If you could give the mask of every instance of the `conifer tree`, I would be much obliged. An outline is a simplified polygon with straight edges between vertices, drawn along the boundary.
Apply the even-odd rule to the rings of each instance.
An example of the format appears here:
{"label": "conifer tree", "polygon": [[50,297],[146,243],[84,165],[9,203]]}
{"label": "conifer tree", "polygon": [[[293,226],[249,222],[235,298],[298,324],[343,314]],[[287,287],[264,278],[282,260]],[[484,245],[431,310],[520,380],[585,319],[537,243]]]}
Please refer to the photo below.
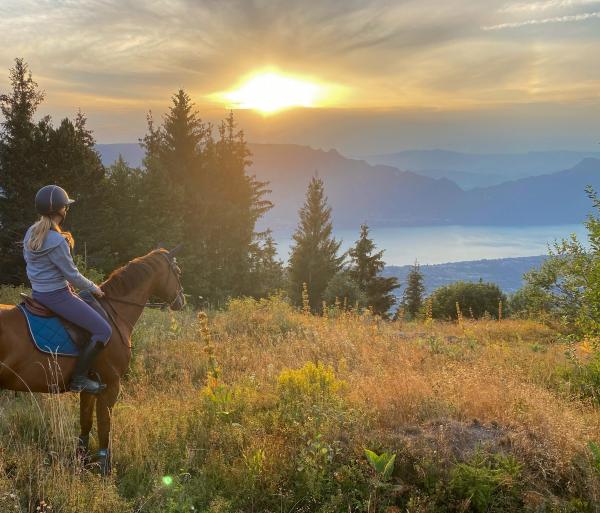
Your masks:
{"label": "conifer tree", "polygon": [[249,283],[247,288],[252,296],[257,297],[264,297],[279,290],[283,290],[285,286],[285,278],[283,265],[282,261],[278,259],[277,255],[276,244],[271,234],[271,230],[267,230],[266,232],[259,234],[259,240],[255,241],[251,246],[250,257],[250,266]]}
{"label": "conifer tree", "polygon": [[250,164],[250,155],[243,131],[238,130],[232,112],[219,124],[217,140],[210,138],[204,152],[207,183],[203,200],[207,219],[203,225],[204,238],[208,252],[207,261],[215,262],[211,268],[203,268],[209,277],[210,295],[223,300],[230,296],[242,295],[256,295],[255,283],[250,276],[255,270],[253,264],[264,262],[262,258],[254,252],[260,249],[265,234],[255,232],[256,222],[273,204],[264,198],[269,191],[266,187],[266,182],[261,182],[246,174],[246,169]]}
{"label": "conifer tree", "polygon": [[105,223],[98,223],[98,219],[104,218],[106,191],[105,169],[94,147],[95,142],[92,132],[86,126],[87,120],[83,113],[78,112],[73,122],[66,117],[56,128],[49,126],[45,144],[38,148],[44,153],[40,158],[47,171],[44,179],[45,183],[56,183],[64,187],[77,202],[70,210],[64,227],[75,234],[77,253],[85,246],[87,255],[93,265],[108,272],[106,256],[110,251],[110,245],[119,235],[112,239],[107,239],[102,232],[106,227]]}
{"label": "conifer tree", "polygon": [[16,59],[14,67],[9,71],[9,79],[12,90],[7,94],[0,95],[0,107],[3,117],[0,134],[0,274],[3,282],[16,284],[24,281],[24,267],[22,263],[22,251],[18,244],[30,223],[35,220],[35,213],[32,208],[32,201],[38,188],[43,186],[44,171],[39,158],[39,147],[41,135],[34,121],[33,117],[44,96],[33,79],[27,64],[21,59]]}
{"label": "conifer tree", "polygon": [[[16,59],[14,68],[10,70],[11,93],[0,96],[0,106],[4,119],[0,136],[0,274],[3,282],[23,284],[26,280],[20,243],[27,228],[37,217],[34,208],[34,200],[37,190],[44,185],[55,183],[64,187],[77,202],[67,218],[66,228],[74,231],[76,240],[88,241],[94,248],[94,242],[101,242],[96,228],[105,171],[94,147],[94,139],[91,131],[87,129],[85,116],[79,112],[74,121],[64,118],[58,127],[53,127],[50,117],[46,116],[35,124],[33,116],[44,98],[23,59]],[[96,250],[104,249],[97,245]]]}
{"label": "conifer tree", "polygon": [[181,89],[171,97],[172,104],[165,116],[163,124],[159,131],[160,137],[159,156],[161,165],[169,176],[171,185],[179,188],[184,200],[189,204],[184,206],[188,209],[199,186],[206,185],[202,183],[203,167],[203,157],[202,152],[211,128],[201,120],[190,97],[184,90]]}
{"label": "conifer tree", "polygon": [[[187,96],[179,94],[172,97],[172,105],[165,119],[165,123],[174,130],[167,134],[163,125],[156,127],[151,111],[147,116],[147,134],[140,140],[140,144],[146,151],[143,163],[146,173],[141,187],[140,220],[144,232],[152,233],[154,240],[151,247],[160,244],[166,247],[172,247],[184,239],[185,186],[183,179],[193,173],[191,169],[194,163],[199,164],[199,156],[190,154],[189,147],[198,143],[190,144],[190,139],[196,140],[197,127],[188,127],[182,126],[189,118],[186,105],[181,103],[187,101]],[[195,115],[192,120],[197,121]]]}
{"label": "conifer tree", "polygon": [[299,213],[300,219],[298,227],[293,236],[294,243],[289,260],[289,275],[292,299],[299,305],[301,304],[301,294],[303,283],[307,284],[310,308],[314,311],[319,311],[322,306],[323,293],[331,279],[342,268],[345,255],[338,255],[341,242],[336,241],[332,234],[331,209],[327,204],[327,200],[324,194],[324,185],[322,180],[316,177],[312,177],[307,190],[305,202]]}
{"label": "conifer tree", "polygon": [[422,306],[425,289],[423,282],[423,276],[420,270],[420,266],[416,260],[407,277],[407,283],[404,291],[402,305],[408,318],[412,319],[416,318]]}
{"label": "conifer tree", "polygon": [[[98,268],[103,268],[107,272],[146,252],[156,246],[155,231],[146,227],[151,225],[151,221],[143,216],[147,215],[142,207],[147,200],[145,196],[148,177],[141,169],[130,167],[120,154],[118,160],[106,169],[106,177],[104,189],[104,198],[101,204],[102,218],[104,222],[99,226],[105,245],[100,263],[92,254],[92,264]],[[161,222],[156,216],[152,216],[156,222]]]}
{"label": "conifer tree", "polygon": [[348,251],[352,262],[348,273],[366,296],[367,306],[372,308],[373,312],[384,317],[388,317],[388,311],[396,301],[393,291],[400,286],[396,277],[384,277],[379,275],[386,265],[382,258],[384,250],[375,252],[375,242],[369,238],[369,228],[365,223],[361,227],[360,237],[353,248]]}
{"label": "conifer tree", "polygon": [[202,122],[188,94],[181,90],[172,97],[172,104],[161,127],[155,127],[151,114],[148,118],[148,132],[141,142],[146,150],[145,165],[147,170],[145,216],[149,221],[153,212],[158,219],[153,230],[160,236],[156,239],[169,244],[185,240],[185,251],[182,258],[185,268],[185,285],[193,297],[201,296],[213,305],[221,305],[228,297],[242,294],[257,295],[256,282],[251,275],[256,272],[256,266],[274,264],[273,260],[254,253],[265,248],[260,243],[260,234],[255,233],[256,220],[273,205],[263,197],[267,193],[266,184],[245,173],[249,162],[249,151],[242,131],[237,129],[232,113],[218,126],[218,139],[213,137],[212,126]]}

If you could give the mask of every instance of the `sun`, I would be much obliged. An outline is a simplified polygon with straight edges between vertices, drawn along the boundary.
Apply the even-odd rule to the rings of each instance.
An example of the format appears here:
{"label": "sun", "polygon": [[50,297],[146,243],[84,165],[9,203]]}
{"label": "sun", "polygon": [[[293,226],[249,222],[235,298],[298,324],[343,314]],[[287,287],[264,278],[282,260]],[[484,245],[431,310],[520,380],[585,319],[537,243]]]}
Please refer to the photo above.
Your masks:
{"label": "sun", "polygon": [[297,77],[289,76],[273,71],[261,71],[248,76],[236,89],[215,94],[220,101],[227,103],[229,108],[253,109],[267,115],[291,108],[298,107],[304,107],[308,108],[318,106],[325,98],[328,88],[322,84]]}

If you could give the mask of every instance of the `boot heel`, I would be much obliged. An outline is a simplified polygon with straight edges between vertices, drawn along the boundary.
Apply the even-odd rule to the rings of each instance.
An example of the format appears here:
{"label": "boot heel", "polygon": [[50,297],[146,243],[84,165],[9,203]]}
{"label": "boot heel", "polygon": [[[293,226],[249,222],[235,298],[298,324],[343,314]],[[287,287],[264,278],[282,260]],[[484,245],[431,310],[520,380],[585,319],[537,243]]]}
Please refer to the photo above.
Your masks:
{"label": "boot heel", "polygon": [[69,390],[75,392],[86,392],[92,394],[97,394],[103,391],[107,387],[100,380],[96,381],[91,380],[88,375],[96,357],[103,347],[101,343],[90,341],[82,348],[75,365],[69,386]]}

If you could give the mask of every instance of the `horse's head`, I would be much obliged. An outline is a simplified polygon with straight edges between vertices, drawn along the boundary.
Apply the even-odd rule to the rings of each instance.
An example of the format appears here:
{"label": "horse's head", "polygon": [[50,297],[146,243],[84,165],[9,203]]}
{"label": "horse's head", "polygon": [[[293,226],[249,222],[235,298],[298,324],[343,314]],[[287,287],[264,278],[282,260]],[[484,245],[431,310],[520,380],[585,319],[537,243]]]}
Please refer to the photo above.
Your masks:
{"label": "horse's head", "polygon": [[165,262],[164,271],[157,281],[155,293],[167,302],[172,310],[180,310],[184,307],[186,303],[181,282],[181,270],[177,264],[175,257],[180,250],[182,245],[180,244],[170,251],[161,250],[160,254],[164,259]]}

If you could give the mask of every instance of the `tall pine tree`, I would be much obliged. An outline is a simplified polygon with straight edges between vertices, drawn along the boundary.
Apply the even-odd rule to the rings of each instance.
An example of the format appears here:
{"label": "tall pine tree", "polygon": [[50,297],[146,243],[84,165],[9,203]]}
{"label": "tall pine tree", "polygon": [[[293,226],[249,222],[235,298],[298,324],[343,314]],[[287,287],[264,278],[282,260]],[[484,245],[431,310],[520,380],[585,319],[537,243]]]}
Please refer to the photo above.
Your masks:
{"label": "tall pine tree", "polygon": [[347,272],[357,284],[366,297],[367,305],[377,314],[387,318],[389,309],[393,306],[396,301],[393,291],[399,287],[397,278],[380,276],[381,271],[385,268],[385,263],[382,259],[384,251],[375,252],[375,243],[369,237],[369,227],[365,223],[361,227],[360,237],[353,248],[348,251],[351,259],[351,265]]}
{"label": "tall pine tree", "polygon": [[38,188],[44,185],[44,171],[39,158],[39,146],[42,135],[34,122],[33,117],[44,96],[33,79],[26,63],[21,59],[15,59],[15,66],[9,71],[9,79],[12,90],[7,94],[0,95],[0,109],[4,119],[1,125],[0,138],[0,275],[2,282],[15,284],[24,282],[24,267],[22,261],[22,250],[17,243],[22,239],[27,228],[35,218],[35,214],[32,210],[32,201]]}
{"label": "tall pine tree", "polygon": [[[144,217],[151,221],[152,215],[156,217],[155,231],[158,240],[171,244],[183,239],[186,247],[182,260],[185,268],[185,286],[193,297],[201,296],[212,305],[221,305],[229,297],[243,294],[256,295],[256,266],[268,261],[270,265],[275,263],[267,245],[260,245],[261,235],[255,232],[256,220],[273,205],[263,197],[268,193],[265,184],[246,174],[250,154],[242,131],[237,129],[232,113],[218,126],[218,136],[215,140],[211,125],[202,122],[188,94],[182,89],[172,97],[172,104],[161,126],[155,127],[152,118],[148,117],[148,132],[142,142],[146,150],[145,164],[147,171]],[[254,254],[265,249],[263,255]]]}
{"label": "tall pine tree", "polygon": [[410,319],[415,319],[419,313],[422,306],[425,289],[423,282],[423,276],[420,270],[419,264],[415,261],[407,277],[407,281],[403,296],[402,306],[404,307],[405,315]]}
{"label": "tall pine tree", "polygon": [[[141,169],[130,167],[119,154],[117,161],[106,169],[106,177],[104,191],[104,198],[101,203],[101,208],[103,223],[96,228],[102,233],[104,248],[101,252],[101,259],[92,254],[90,264],[107,272],[126,263],[130,260],[147,252],[156,246],[155,231],[146,227],[151,225],[144,207],[149,199],[145,196],[148,177]],[[157,223],[161,220],[155,219]]]}
{"label": "tall pine tree", "polygon": [[263,297],[285,288],[285,278],[283,264],[278,258],[276,244],[269,229],[265,232],[260,234],[260,238],[253,243],[251,251],[249,285],[250,295],[257,297]]}
{"label": "tall pine tree", "polygon": [[[104,179],[104,169],[94,148],[94,141],[91,131],[87,130],[85,116],[79,112],[74,121],[65,118],[57,128],[53,127],[50,117],[44,117],[36,123],[33,116],[44,98],[23,59],[16,59],[14,68],[10,70],[11,93],[0,95],[0,107],[4,119],[1,126],[0,140],[0,275],[2,282],[21,283],[26,281],[20,243],[27,228],[37,217],[34,208],[35,194],[40,187],[54,183],[62,186],[78,201],[68,216],[67,229],[72,229],[77,240],[89,241],[92,246],[100,240],[96,228]],[[104,249],[97,245],[96,250]]]}
{"label": "tall pine tree", "polygon": [[301,304],[301,294],[303,283],[307,284],[310,306],[313,311],[318,311],[322,306],[323,293],[331,279],[343,266],[345,255],[338,255],[341,242],[336,241],[332,236],[331,209],[327,204],[327,200],[324,194],[324,185],[322,180],[316,177],[312,177],[307,190],[305,202],[299,213],[300,219],[298,227],[293,236],[294,243],[289,260],[289,275],[292,298],[297,305]]}
{"label": "tall pine tree", "polygon": [[65,228],[72,231],[76,239],[76,252],[83,252],[84,248],[91,264],[108,272],[105,256],[110,250],[111,240],[106,241],[98,222],[98,218],[103,218],[106,194],[106,172],[99,155],[94,148],[95,141],[92,132],[86,126],[87,122],[86,117],[79,111],[73,121],[67,118],[63,119],[57,128],[50,127],[42,160],[48,174],[43,179],[48,183],[56,183],[64,187],[77,202],[70,210],[65,223]]}

